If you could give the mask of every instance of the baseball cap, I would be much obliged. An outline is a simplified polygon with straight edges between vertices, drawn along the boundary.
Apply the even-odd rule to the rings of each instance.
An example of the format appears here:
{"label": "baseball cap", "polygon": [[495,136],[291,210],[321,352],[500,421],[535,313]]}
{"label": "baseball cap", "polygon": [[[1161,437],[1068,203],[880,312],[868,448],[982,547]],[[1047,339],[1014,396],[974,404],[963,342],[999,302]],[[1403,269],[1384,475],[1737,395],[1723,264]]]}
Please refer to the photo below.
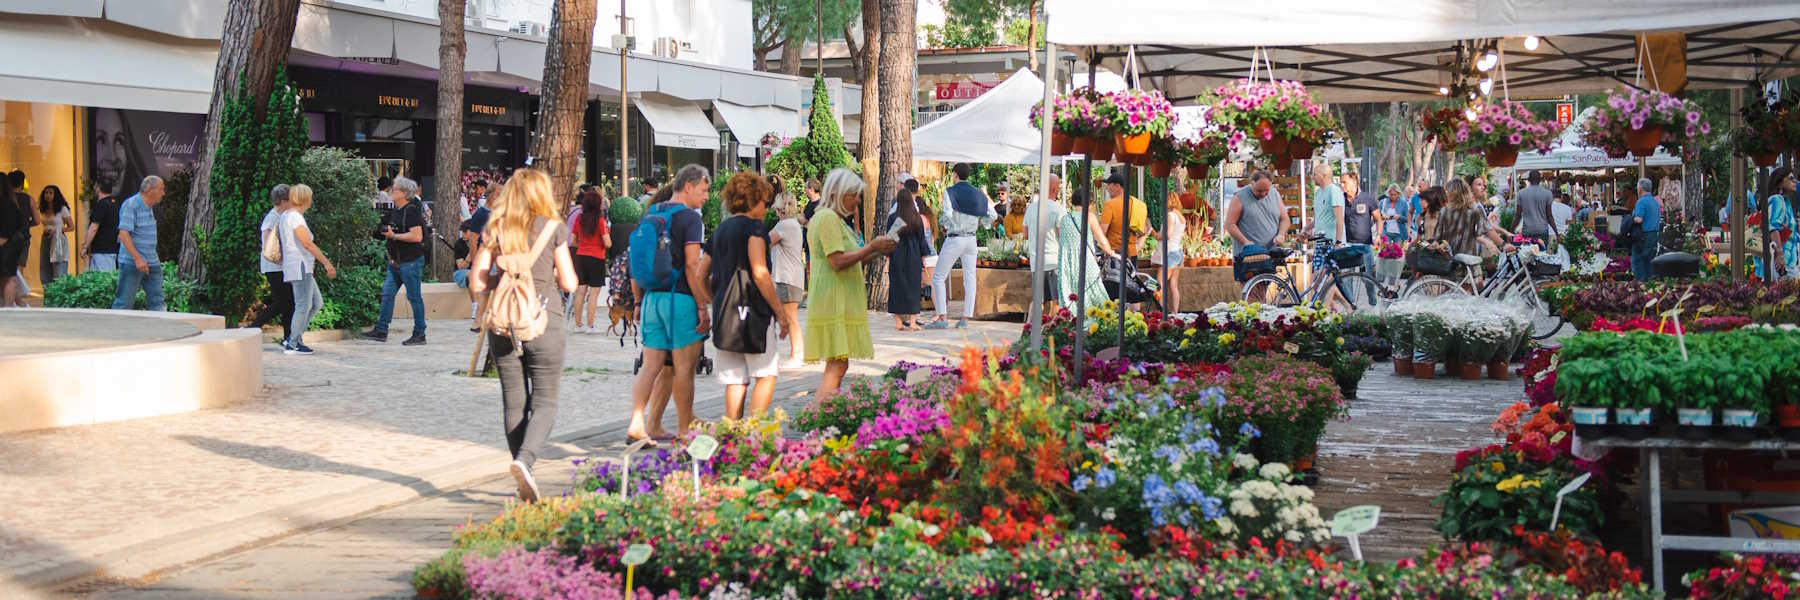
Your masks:
{"label": "baseball cap", "polygon": [[1125,181],[1123,175],[1116,173],[1112,173],[1102,182],[1105,184],[1125,185]]}
{"label": "baseball cap", "polygon": [[897,181],[903,183],[907,181],[910,181],[915,179],[913,175],[907,172],[903,172],[898,175]]}

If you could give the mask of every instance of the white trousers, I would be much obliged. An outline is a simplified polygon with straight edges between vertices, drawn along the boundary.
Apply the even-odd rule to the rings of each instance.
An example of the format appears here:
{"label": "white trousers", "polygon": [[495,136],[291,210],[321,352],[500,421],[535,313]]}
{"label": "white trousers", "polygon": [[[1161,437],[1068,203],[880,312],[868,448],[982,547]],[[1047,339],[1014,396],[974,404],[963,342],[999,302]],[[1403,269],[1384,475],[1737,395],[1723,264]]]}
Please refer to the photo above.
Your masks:
{"label": "white trousers", "polygon": [[972,235],[966,236],[947,237],[939,251],[932,278],[932,296],[936,313],[943,318],[947,318],[949,313],[947,282],[952,269],[960,262],[962,271],[962,281],[964,301],[963,310],[963,319],[973,319],[975,305],[974,298],[977,292],[977,276],[976,272],[978,244],[978,238]]}

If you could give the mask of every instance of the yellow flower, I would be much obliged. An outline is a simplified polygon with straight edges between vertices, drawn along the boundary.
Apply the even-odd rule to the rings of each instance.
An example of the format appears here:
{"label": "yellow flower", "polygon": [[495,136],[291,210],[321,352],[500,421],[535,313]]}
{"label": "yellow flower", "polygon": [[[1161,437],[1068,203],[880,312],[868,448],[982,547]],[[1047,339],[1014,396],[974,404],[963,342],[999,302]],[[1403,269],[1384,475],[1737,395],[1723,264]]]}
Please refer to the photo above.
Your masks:
{"label": "yellow flower", "polygon": [[1218,337],[1219,344],[1228,345],[1235,341],[1235,335],[1231,333],[1221,333]]}
{"label": "yellow flower", "polygon": [[1346,343],[1344,338],[1340,336],[1335,339],[1337,345],[1342,346]]}
{"label": "yellow flower", "polygon": [[1191,327],[1184,330],[1184,335],[1191,336],[1195,335],[1197,330]]}
{"label": "yellow flower", "polygon": [[1505,472],[1505,467],[1503,463],[1499,461],[1495,461],[1490,463],[1490,467],[1496,474]]}
{"label": "yellow flower", "polygon": [[1538,488],[1542,486],[1541,480],[1534,479],[1530,480],[1522,481],[1520,488],[1525,489]]}
{"label": "yellow flower", "polygon": [[1181,349],[1185,349],[1189,347],[1191,339],[1184,339],[1180,342],[1179,347]]}
{"label": "yellow flower", "polygon": [[1511,493],[1519,488],[1523,479],[1523,475],[1521,474],[1501,481],[1495,484],[1495,489],[1504,493]]}

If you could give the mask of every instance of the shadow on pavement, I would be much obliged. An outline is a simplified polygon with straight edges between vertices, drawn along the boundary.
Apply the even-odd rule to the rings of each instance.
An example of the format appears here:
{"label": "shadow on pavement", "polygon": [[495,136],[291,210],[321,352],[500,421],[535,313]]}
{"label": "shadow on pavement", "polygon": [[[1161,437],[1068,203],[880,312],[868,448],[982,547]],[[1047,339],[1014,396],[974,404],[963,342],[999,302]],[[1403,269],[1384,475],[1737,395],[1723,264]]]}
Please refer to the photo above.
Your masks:
{"label": "shadow on pavement", "polygon": [[201,449],[223,456],[252,461],[268,467],[285,470],[326,472],[361,477],[383,482],[390,482],[414,489],[422,495],[436,495],[443,492],[435,486],[417,477],[385,470],[337,462],[312,454],[275,446],[265,446],[222,440],[206,436],[180,435],[175,438]]}

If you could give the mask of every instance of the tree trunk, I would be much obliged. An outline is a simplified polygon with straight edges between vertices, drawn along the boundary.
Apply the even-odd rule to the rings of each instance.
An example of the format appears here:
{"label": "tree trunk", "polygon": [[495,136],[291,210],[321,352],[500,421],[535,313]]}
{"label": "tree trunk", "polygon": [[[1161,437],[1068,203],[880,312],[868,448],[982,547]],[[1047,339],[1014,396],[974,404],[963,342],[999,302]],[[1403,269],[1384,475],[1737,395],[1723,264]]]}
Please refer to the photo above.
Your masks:
{"label": "tree trunk", "polygon": [[875,202],[867,204],[865,228],[875,227],[873,215],[887,215],[885,203],[896,192],[898,174],[910,169],[912,160],[911,129],[913,121],[916,53],[915,0],[882,0],[880,4],[880,55],[877,63],[880,113],[879,133],[880,145],[879,151],[880,169]]}
{"label": "tree trunk", "polygon": [[[211,164],[220,136],[220,120],[226,101],[237,92],[241,82],[254,102],[257,120],[261,120],[278,68],[285,64],[295,29],[299,0],[231,0],[227,8],[215,71],[215,82],[205,130],[205,142],[202,146],[192,184],[179,262],[179,273],[186,279],[203,280],[204,271],[194,231],[210,232],[213,221],[213,208],[210,194]],[[127,182],[135,187],[138,182]]]}
{"label": "tree trunk", "polygon": [[860,81],[864,78],[863,57],[862,48],[856,40],[853,29],[854,21],[847,21],[843,29],[843,33],[852,73],[852,79]]}
{"label": "tree trunk", "polygon": [[[1041,72],[1039,68],[1039,56],[1037,52],[1035,37],[1038,24],[1037,12],[1038,0],[1030,0],[1028,8],[1029,21],[1027,37],[1025,45],[1028,51],[1030,70],[1034,72]],[[1053,81],[1050,85],[1054,85]]]}
{"label": "tree trunk", "polygon": [[[880,183],[879,176],[882,171],[880,150],[881,145],[881,132],[880,85],[877,67],[882,50],[880,0],[862,0],[863,41],[859,53],[852,58],[858,65],[858,77],[862,87],[859,135],[859,159],[863,172],[866,188],[865,203],[871,210],[867,211],[871,216]],[[865,223],[869,222],[872,218],[865,218]]]}
{"label": "tree trunk", "polygon": [[778,72],[795,77],[799,74],[804,47],[804,38],[790,35],[785,42]]}
{"label": "tree trunk", "polygon": [[538,131],[531,155],[537,157],[532,166],[545,171],[550,175],[558,206],[566,206],[571,199],[578,161],[587,96],[592,43],[597,7],[595,0],[558,0],[554,5],[545,60]]}
{"label": "tree trunk", "polygon": [[[464,86],[464,62],[467,49],[464,32],[466,5],[465,0],[438,0],[438,12],[440,25],[439,72],[437,95],[437,116],[435,168],[434,174],[437,209],[434,213],[434,227],[440,235],[449,236],[459,231],[461,204],[461,188]],[[454,271],[454,254],[449,252],[433,252],[432,272],[439,281],[448,281]]]}

